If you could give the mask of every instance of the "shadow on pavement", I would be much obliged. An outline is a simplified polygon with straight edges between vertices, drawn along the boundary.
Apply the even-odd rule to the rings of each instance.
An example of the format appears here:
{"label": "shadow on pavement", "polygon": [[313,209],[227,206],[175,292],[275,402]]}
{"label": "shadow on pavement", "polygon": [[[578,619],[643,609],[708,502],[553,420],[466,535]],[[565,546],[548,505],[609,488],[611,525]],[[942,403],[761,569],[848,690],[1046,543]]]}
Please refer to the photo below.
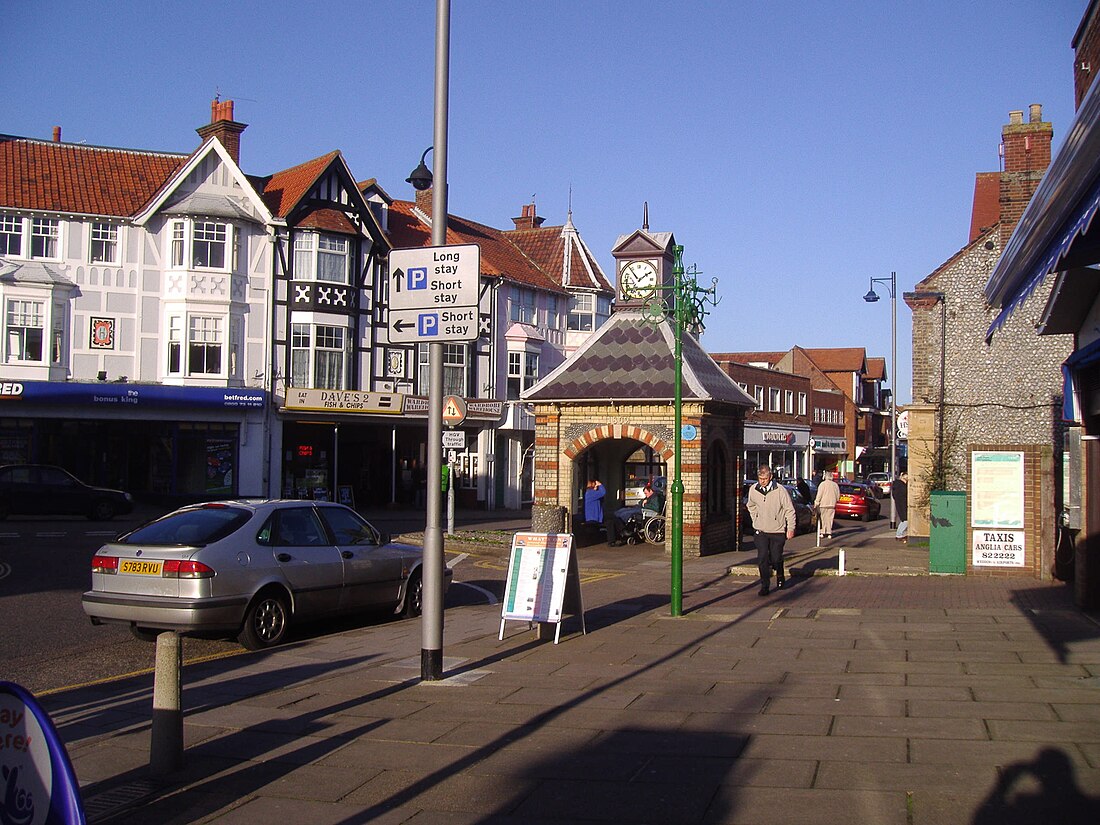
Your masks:
{"label": "shadow on pavement", "polygon": [[997,783],[981,806],[975,812],[970,825],[1031,825],[1042,822],[1051,822],[1060,825],[1094,825],[1100,821],[1100,797],[1088,796],[1079,788],[1071,761],[1063,750],[1049,747],[1041,750],[1033,761],[1011,763],[1002,769]]}
{"label": "shadow on pavement", "polygon": [[[1036,588],[1020,589],[1012,594],[1011,601],[1031,623],[1057,655],[1061,663],[1067,663],[1071,651],[1069,646],[1075,642],[1093,639],[1100,637],[1100,622],[1085,613],[1070,609],[1052,609],[1050,603],[1051,585]],[[1063,586],[1068,592],[1070,586]]]}

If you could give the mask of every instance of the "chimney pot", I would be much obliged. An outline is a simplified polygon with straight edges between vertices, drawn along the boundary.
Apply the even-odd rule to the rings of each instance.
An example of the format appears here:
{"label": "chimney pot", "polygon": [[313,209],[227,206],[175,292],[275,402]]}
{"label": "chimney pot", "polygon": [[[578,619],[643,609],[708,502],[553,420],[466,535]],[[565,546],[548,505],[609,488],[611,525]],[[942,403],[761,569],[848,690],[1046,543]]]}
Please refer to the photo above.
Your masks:
{"label": "chimney pot", "polygon": [[1009,112],[1009,121],[1010,125],[1021,125],[1023,122],[1023,110],[1015,110]]}
{"label": "chimney pot", "polygon": [[53,142],[61,142],[61,127],[56,125],[53,129]]}
{"label": "chimney pot", "polygon": [[1031,123],[1037,123],[1042,121],[1042,104],[1034,103],[1029,105],[1029,119]]}

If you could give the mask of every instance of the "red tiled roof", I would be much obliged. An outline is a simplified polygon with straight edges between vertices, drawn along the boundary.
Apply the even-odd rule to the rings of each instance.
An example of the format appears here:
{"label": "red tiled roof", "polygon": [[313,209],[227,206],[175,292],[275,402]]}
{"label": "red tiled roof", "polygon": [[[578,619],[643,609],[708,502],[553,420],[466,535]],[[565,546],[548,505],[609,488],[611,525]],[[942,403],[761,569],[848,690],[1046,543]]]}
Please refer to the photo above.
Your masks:
{"label": "red tiled roof", "polygon": [[720,363],[725,361],[743,364],[747,364],[766,363],[773,366],[779,362],[787,354],[784,352],[729,352],[727,353],[712,353],[711,356],[715,361]]}
{"label": "red tiled roof", "polygon": [[325,155],[271,175],[264,182],[260,190],[262,198],[275,217],[284,219],[298,203],[318,178],[340,154],[337,149]]}
{"label": "red tiled roof", "polygon": [[804,348],[803,352],[811,359],[816,366],[824,372],[863,372],[866,365],[866,353],[865,348],[832,348],[814,349]]}
{"label": "red tiled roof", "polygon": [[977,173],[976,176],[969,241],[973,241],[986,230],[998,223],[1000,219],[1000,172],[995,172]]}
{"label": "red tiled roof", "polygon": [[77,214],[128,217],[137,214],[190,155],[89,146],[0,135],[0,206],[15,209],[66,212]]}
{"label": "red tiled roof", "polygon": [[886,380],[886,362],[885,358],[879,357],[868,357],[866,360],[866,370],[865,377],[869,380],[875,381],[876,380],[881,381]]}
{"label": "red tiled roof", "polygon": [[338,210],[329,208],[318,208],[311,211],[295,224],[299,227],[351,235],[358,235],[359,231],[346,214]]}
{"label": "red tiled roof", "polygon": [[[516,245],[545,272],[559,283],[571,288],[585,288],[612,291],[612,287],[603,274],[601,269],[581,240],[579,234],[571,224],[567,226],[556,226],[511,230],[502,233],[504,237]],[[566,249],[567,237],[569,244],[569,259],[566,265]]]}
{"label": "red tiled roof", "polygon": [[[523,250],[509,239],[511,232],[505,232],[449,214],[447,221],[446,244],[478,244],[481,249],[481,274],[488,277],[503,277],[508,281],[542,289],[563,292],[561,285]],[[414,214],[415,202],[396,200],[390,205],[389,236],[394,248],[407,248],[431,245],[431,227]],[[545,231],[555,234],[552,228]]]}

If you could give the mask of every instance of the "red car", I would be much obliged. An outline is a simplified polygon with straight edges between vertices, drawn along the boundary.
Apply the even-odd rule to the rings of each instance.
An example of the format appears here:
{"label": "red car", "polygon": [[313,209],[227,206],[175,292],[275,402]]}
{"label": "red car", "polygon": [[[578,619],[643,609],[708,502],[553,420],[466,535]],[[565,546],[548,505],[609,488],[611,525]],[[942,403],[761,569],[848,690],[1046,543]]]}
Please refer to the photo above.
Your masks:
{"label": "red car", "polygon": [[873,489],[867,485],[849,482],[841,482],[839,486],[841,494],[836,506],[836,515],[860,519],[865,522],[878,518],[881,506]]}

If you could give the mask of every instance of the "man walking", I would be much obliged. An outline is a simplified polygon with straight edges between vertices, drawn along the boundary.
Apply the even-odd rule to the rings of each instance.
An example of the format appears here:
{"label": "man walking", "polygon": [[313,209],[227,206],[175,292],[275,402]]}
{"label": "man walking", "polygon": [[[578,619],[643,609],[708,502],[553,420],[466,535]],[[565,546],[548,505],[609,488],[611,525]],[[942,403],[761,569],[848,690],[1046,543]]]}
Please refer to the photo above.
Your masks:
{"label": "man walking", "polygon": [[826,473],[818,488],[814,503],[819,519],[819,533],[822,537],[831,539],[836,506],[840,496],[839,486],[833,479],[833,473]]}
{"label": "man walking", "polygon": [[770,593],[771,568],[775,568],[777,576],[777,589],[781,589],[786,585],[783,564],[783,551],[786,539],[792,539],[795,534],[796,516],[792,500],[786,488],[774,481],[771,467],[763,465],[758,470],[758,483],[750,488],[747,505],[754,529],[761,586],[758,595],[765,596]]}
{"label": "man walking", "polygon": [[908,518],[908,477],[907,472],[901,472],[892,485],[891,493],[899,522],[895,538],[907,544]]}

